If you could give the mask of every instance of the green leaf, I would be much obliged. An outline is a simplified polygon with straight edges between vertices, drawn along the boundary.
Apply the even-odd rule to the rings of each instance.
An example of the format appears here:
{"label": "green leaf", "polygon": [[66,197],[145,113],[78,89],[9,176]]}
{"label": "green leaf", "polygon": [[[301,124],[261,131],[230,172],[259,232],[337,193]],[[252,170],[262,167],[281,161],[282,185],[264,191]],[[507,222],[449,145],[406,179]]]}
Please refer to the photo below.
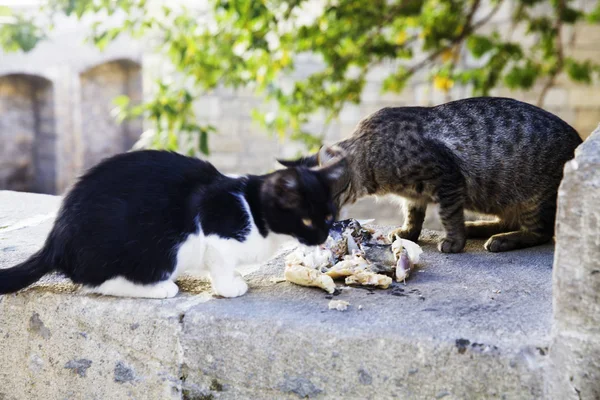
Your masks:
{"label": "green leaf", "polygon": [[176,151],[177,151],[179,147],[178,144],[178,139],[177,135],[173,132],[168,132],[166,147],[167,150]]}
{"label": "green leaf", "polygon": [[386,91],[399,93],[403,90],[408,81],[411,76],[409,72],[405,67],[401,66],[396,71],[394,74],[392,74],[385,78],[382,84],[382,91]]}
{"label": "green leaf", "polygon": [[567,7],[566,7],[562,10],[561,17],[562,21],[569,24],[573,24],[583,17],[585,16],[585,14],[579,10],[573,8]]}
{"label": "green leaf", "polygon": [[504,82],[507,87],[512,89],[517,88],[529,89],[533,86],[537,78],[540,74],[540,70],[539,66],[535,65],[528,61],[527,63],[521,66],[513,66],[509,71],[504,77]]}
{"label": "green leaf", "polygon": [[578,61],[572,58],[567,58],[565,61],[565,65],[568,76],[575,81],[578,82],[589,84],[592,82],[592,72],[594,66],[590,60]]}
{"label": "green leaf", "polygon": [[13,24],[0,25],[0,46],[6,51],[17,51],[21,50],[25,52],[31,51],[45,36],[43,32],[34,24],[32,19],[17,15],[15,18],[15,23]]}
{"label": "green leaf", "polygon": [[468,50],[472,53],[475,58],[481,58],[485,54],[492,50],[495,46],[493,41],[488,37],[480,35],[474,35],[469,37],[467,41],[467,46]]}
{"label": "green leaf", "polygon": [[596,6],[587,16],[587,18],[588,22],[592,23],[596,23],[600,22],[600,2],[597,2]]}
{"label": "green leaf", "polygon": [[129,96],[125,95],[119,95],[113,99],[113,104],[122,108],[124,108],[128,107],[130,103],[130,99]]}
{"label": "green leaf", "polygon": [[208,132],[205,130],[200,133],[199,148],[202,153],[206,155],[210,154],[208,143]]}

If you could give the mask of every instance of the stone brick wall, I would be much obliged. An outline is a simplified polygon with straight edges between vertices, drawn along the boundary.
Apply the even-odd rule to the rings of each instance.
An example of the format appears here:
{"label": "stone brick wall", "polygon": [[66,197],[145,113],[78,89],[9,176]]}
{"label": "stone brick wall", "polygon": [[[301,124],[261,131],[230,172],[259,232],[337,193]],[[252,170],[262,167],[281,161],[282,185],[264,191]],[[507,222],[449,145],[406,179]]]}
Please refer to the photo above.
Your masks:
{"label": "stone brick wall", "polygon": [[[48,40],[41,42],[32,52],[0,54],[0,138],[4,144],[0,148],[0,164],[14,166],[0,170],[0,189],[9,189],[36,191],[47,193],[63,193],[86,167],[94,162],[85,159],[98,159],[128,149],[142,131],[142,121],[133,121],[120,125],[114,122],[111,112],[114,107],[111,99],[116,95],[128,93],[135,103],[141,100],[143,93],[141,62],[144,44],[125,36],[120,37],[102,52],[84,40],[90,29],[90,21],[79,21],[74,18],[57,18],[55,29],[50,32]],[[47,83],[32,93],[24,87],[29,85],[38,88],[39,81]],[[27,77],[25,86],[16,77]],[[15,183],[8,184],[8,176],[15,176],[10,181]],[[31,132],[24,135],[14,134],[18,132]],[[36,178],[39,183],[31,184]],[[23,142],[32,141],[28,146]],[[26,164],[25,168],[18,167]]]}
{"label": "stone brick wall", "polygon": [[[82,22],[66,19],[58,24],[55,36],[28,54],[4,54],[0,60],[0,77],[16,73],[34,75],[49,80],[53,100],[45,109],[54,111],[55,153],[46,149],[44,165],[52,162],[50,154],[54,154],[55,177],[47,176],[44,180],[53,180],[57,184],[44,187],[41,191],[61,193],[72,183],[77,175],[103,157],[129,148],[142,130],[142,121],[134,121],[119,125],[112,120],[113,96],[126,93],[136,100],[151,95],[152,84],[158,78],[174,75],[166,61],[148,49],[145,43],[122,36],[102,52],[81,42],[88,27]],[[261,99],[244,90],[219,89],[205,95],[196,103],[196,112],[200,122],[214,124],[220,133],[210,138],[212,154],[207,158],[225,173],[261,173],[277,168],[275,157],[293,157],[303,150],[301,145],[282,140],[258,128],[251,119],[251,109],[268,107]],[[469,96],[468,88],[455,86],[447,93],[435,89],[426,80],[427,70],[416,76],[401,95],[380,92],[382,81],[396,67],[392,62],[378,66],[369,73],[360,104],[345,106],[338,120],[326,126],[323,116],[316,115],[307,125],[307,130],[324,136],[328,144],[350,135],[360,119],[385,106],[433,105]],[[546,97],[543,107],[557,114],[578,129],[582,137],[586,137],[600,119],[600,83],[589,86],[573,84],[561,75]],[[582,24],[564,33],[565,54],[581,60],[600,58],[600,27]],[[398,206],[366,199],[349,209],[347,214],[361,218],[374,217],[382,224],[399,224],[402,218]],[[524,41],[524,27],[511,27],[509,22],[513,4],[506,2],[485,29],[499,31],[513,40]],[[0,114],[1,134],[10,149],[29,145],[20,144],[25,139],[11,134],[15,118],[4,112]],[[297,71],[289,79],[302,78],[319,69],[319,62],[305,53],[296,59]],[[512,92],[502,87],[491,94],[515,98],[536,104],[542,85],[527,91]],[[28,109],[27,96],[10,95],[15,108]],[[31,180],[33,176],[44,177],[45,168],[38,168],[35,173],[25,168],[21,174]],[[23,151],[3,150],[21,163],[26,163]],[[478,63],[465,53],[460,56],[460,65],[471,66]],[[577,0],[578,7],[592,7],[596,2],[592,0]],[[429,213],[428,227],[439,227],[434,213]],[[8,188],[7,178],[0,178],[0,188]],[[483,17],[490,10],[483,7],[477,18]],[[3,156],[0,162],[7,162],[9,156]],[[51,117],[45,117],[46,124],[50,124]],[[20,191],[28,184],[19,184]],[[45,144],[40,148],[47,149],[50,145]],[[32,120],[21,124],[34,124]]]}
{"label": "stone brick wall", "polygon": [[142,132],[142,120],[128,120],[119,124],[116,119],[114,111],[115,107],[113,100],[120,95],[128,95],[134,103],[139,103],[142,97],[141,74],[140,65],[128,60],[108,62],[94,67],[82,73],[80,77],[81,83],[81,109],[82,117],[83,165],[86,169],[95,165],[108,156],[129,150],[139,138]]}
{"label": "stone brick wall", "polygon": [[55,152],[56,136],[53,113],[53,100],[51,82],[34,76],[13,74],[0,78],[0,142],[4,145],[0,146],[0,187],[15,190],[46,193],[51,193],[55,191],[56,165]]}

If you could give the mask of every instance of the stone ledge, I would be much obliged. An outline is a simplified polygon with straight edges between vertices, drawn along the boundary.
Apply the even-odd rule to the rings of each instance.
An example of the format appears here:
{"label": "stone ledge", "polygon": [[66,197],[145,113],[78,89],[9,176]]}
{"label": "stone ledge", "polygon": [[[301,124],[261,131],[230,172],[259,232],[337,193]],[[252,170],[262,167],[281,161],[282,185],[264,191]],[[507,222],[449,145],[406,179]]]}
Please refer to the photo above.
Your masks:
{"label": "stone ledge", "polygon": [[553,300],[554,312],[548,383],[548,395],[561,400],[600,399],[600,125],[577,150],[575,159],[567,163],[563,180],[559,189],[556,237],[557,241],[553,275]]}
{"label": "stone ledge", "polygon": [[[246,271],[251,291],[244,297],[233,299],[212,298],[207,282],[192,279],[180,282],[183,292],[172,300],[121,299],[78,294],[70,283],[53,275],[29,289],[13,295],[0,296],[0,399],[42,398],[149,399],[250,398],[254,399],[333,398],[524,398],[541,397],[547,349],[550,343],[552,245],[503,254],[485,253],[482,241],[470,241],[465,254],[443,255],[434,250],[439,234],[426,232],[423,242],[425,252],[422,265],[406,285],[399,284],[391,290],[346,289],[339,297],[352,303],[348,312],[330,311],[326,292],[284,283],[271,283],[270,278],[283,275],[282,255],[258,269]],[[10,225],[0,230],[0,268],[11,267],[39,248],[49,230],[60,199],[48,196],[0,191],[0,215],[10,217]]]}

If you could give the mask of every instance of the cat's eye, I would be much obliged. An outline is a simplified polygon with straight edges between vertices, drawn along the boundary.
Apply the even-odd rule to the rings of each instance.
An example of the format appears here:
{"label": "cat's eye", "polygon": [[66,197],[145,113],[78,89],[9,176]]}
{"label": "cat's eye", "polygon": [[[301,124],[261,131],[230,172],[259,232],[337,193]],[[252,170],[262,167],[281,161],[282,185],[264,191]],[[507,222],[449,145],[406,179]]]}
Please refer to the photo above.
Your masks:
{"label": "cat's eye", "polygon": [[329,214],[325,217],[325,218],[327,222],[331,222],[333,219],[333,215]]}
{"label": "cat's eye", "polygon": [[304,218],[303,217],[302,222],[306,227],[312,227],[313,224],[311,219],[307,218]]}

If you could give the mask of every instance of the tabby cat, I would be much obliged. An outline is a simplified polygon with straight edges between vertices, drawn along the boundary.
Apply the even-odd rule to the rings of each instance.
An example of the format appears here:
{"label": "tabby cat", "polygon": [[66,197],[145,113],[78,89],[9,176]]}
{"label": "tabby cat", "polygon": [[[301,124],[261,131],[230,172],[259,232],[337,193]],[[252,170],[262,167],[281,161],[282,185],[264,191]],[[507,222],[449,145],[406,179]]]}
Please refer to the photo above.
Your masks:
{"label": "tabby cat", "polygon": [[[582,141],[574,129],[558,117],[535,106],[508,98],[481,97],[455,101],[434,107],[410,107],[384,108],[365,118],[357,126],[352,136],[329,148],[325,147],[317,154],[292,161],[279,161],[286,166],[303,165],[311,166],[327,162],[338,149],[346,150],[348,166],[344,174],[348,183],[336,200],[338,206],[352,203],[363,196],[395,194],[405,198],[405,220],[403,226],[392,233],[416,241],[420,235],[428,203],[439,203],[440,217],[447,235],[439,244],[439,250],[446,253],[462,252],[467,238],[489,238],[484,247],[493,253],[538,245],[551,241],[554,229],[557,193],[565,162],[573,158],[575,149]],[[497,217],[495,221],[464,222],[464,209]]]}

